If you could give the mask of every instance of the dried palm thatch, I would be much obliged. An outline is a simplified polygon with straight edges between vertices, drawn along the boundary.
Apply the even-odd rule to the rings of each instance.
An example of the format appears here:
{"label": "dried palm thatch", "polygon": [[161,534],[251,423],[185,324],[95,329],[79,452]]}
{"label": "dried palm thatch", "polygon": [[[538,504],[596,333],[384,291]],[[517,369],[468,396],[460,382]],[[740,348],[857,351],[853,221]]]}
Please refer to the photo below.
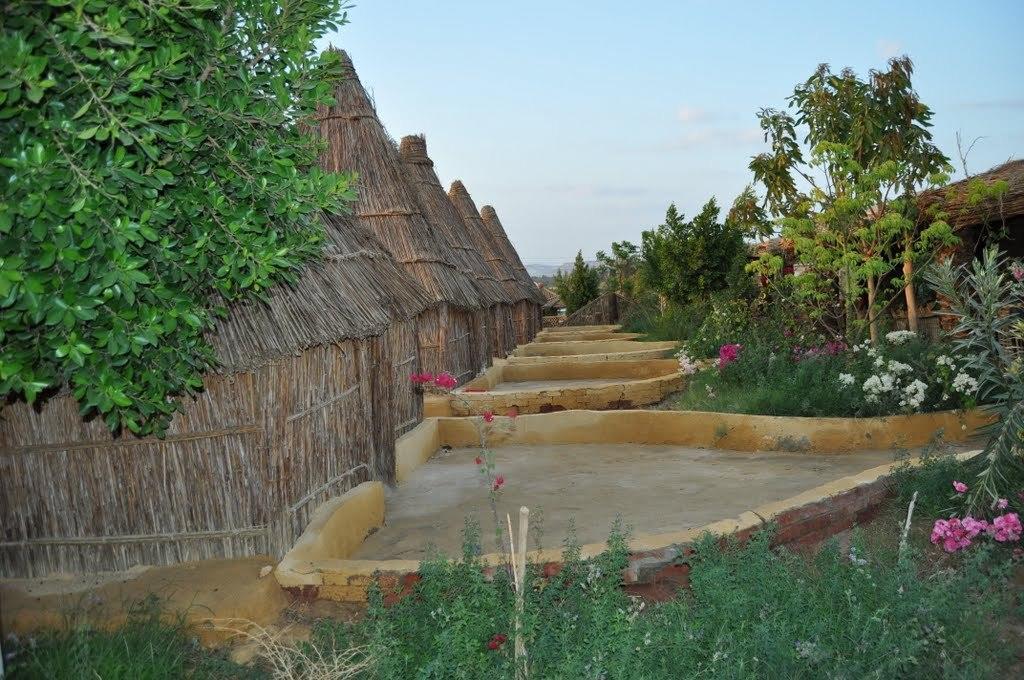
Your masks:
{"label": "dried palm thatch", "polygon": [[527,285],[517,275],[513,265],[508,261],[506,249],[494,239],[491,232],[484,223],[472,198],[461,181],[455,180],[451,185],[448,196],[464,223],[466,231],[474,244],[492,270],[495,276],[503,285],[508,293],[508,302],[512,303],[521,300],[533,300],[535,286],[531,283]]}
{"label": "dried palm thatch", "polygon": [[[399,149],[402,165],[413,187],[425,218],[446,241],[454,254],[456,266],[473,279],[480,290],[482,302],[489,307],[503,303],[510,304],[514,302],[474,245],[463,221],[441,186],[431,160],[427,154],[425,138],[421,135],[411,135],[402,138]],[[504,356],[504,352],[495,341],[492,321],[494,310],[480,309],[464,315],[458,310],[449,310],[448,325],[451,329],[448,353],[453,374],[462,382],[491,364],[491,356]],[[468,347],[458,340],[467,337]]]}
{"label": "dried palm thatch", "polygon": [[426,141],[424,135],[409,135],[402,138],[400,144],[400,158],[407,175],[414,187],[422,210],[427,220],[445,240],[457,257],[455,264],[477,282],[483,301],[488,305],[503,302],[513,302],[474,244],[464,222],[445,192],[434,169],[434,165],[427,153]]}
{"label": "dried palm thatch", "polygon": [[[986,225],[997,227],[1004,221],[1024,216],[1024,159],[1016,159],[986,171],[940,188],[920,193],[917,203],[920,214],[926,219],[936,207],[948,215],[947,222],[956,230],[977,225]],[[979,182],[990,183],[998,181],[1006,182],[1007,190],[1000,199],[972,200],[971,186]]]}
{"label": "dried palm thatch", "polygon": [[618,323],[621,316],[620,311],[628,302],[619,292],[606,292],[588,303],[571,314],[567,316],[564,325],[569,326],[604,325]]}
{"label": "dried palm thatch", "polygon": [[338,49],[343,75],[334,92],[335,105],[319,107],[316,115],[320,136],[327,142],[320,164],[328,171],[355,171],[358,175],[358,199],[355,206],[355,215],[358,221],[371,229],[387,250],[422,286],[435,300],[470,309],[483,306],[476,284],[468,275],[454,266],[455,255],[424,217],[414,192],[402,169],[395,144],[381,124],[374,107],[347,54]]}
{"label": "dried palm thatch", "polygon": [[479,212],[483,223],[504,253],[506,259],[512,267],[516,277],[530,292],[529,300],[537,304],[544,304],[546,300],[543,294],[539,289],[527,271],[518,254],[511,242],[494,208],[489,205],[484,205]]}
{"label": "dried palm thatch", "polygon": [[516,303],[513,313],[513,319],[517,344],[525,344],[533,339],[542,326],[542,313],[541,308],[547,299],[529,275],[510,240],[493,207],[486,204],[481,210],[481,219],[493,239],[503,251],[506,259],[510,263],[518,281],[532,292],[530,297]]}
{"label": "dried palm thatch", "polygon": [[408,374],[416,370],[414,316],[431,301],[364,228],[341,216],[325,217],[329,245],[323,259],[308,264],[294,284],[273,287],[267,301],[234,306],[210,336],[223,367],[206,376],[204,391],[182,399],[164,439],[111,434],[100,419],[83,420],[72,397],[60,393],[32,407],[23,402],[8,403],[0,414],[0,575],[30,577],[53,573],[122,570],[140,564],[164,564],[208,558],[283,553],[304,528],[317,504],[365,480],[394,478],[394,442],[405,421],[418,419],[422,405],[408,386]]}

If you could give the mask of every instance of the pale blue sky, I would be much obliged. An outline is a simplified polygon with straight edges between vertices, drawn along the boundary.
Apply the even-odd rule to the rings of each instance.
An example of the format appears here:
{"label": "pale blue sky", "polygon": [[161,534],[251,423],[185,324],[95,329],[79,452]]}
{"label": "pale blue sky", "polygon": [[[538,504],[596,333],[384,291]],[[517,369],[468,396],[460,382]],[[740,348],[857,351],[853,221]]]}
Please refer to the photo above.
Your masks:
{"label": "pale blue sky", "polygon": [[1024,1],[1006,2],[679,2],[529,1],[497,3],[484,0],[365,0],[349,11],[350,22],[328,41],[348,50],[392,137],[423,132],[443,185],[462,178],[478,205],[493,203],[525,263],[567,263],[580,248],[588,258],[614,240],[638,240],[642,230],[659,224],[670,201],[691,215],[713,194],[726,206],[749,180],[748,159],[763,148],[754,113],[762,106],[782,107],[795,84],[809,76],[821,61],[865,74],[896,54],[908,53],[916,64],[915,85],[923,100],[935,110],[935,141],[954,159],[957,130],[968,140],[983,135],[968,159],[972,173],[1024,154]]}

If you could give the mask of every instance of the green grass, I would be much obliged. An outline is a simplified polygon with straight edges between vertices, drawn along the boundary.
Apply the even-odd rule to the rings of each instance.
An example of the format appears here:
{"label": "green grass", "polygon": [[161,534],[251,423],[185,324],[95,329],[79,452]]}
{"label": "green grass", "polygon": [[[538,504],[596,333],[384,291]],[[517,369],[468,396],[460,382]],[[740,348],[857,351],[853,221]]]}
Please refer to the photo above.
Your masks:
{"label": "green grass", "polygon": [[227,660],[223,654],[201,648],[181,620],[163,615],[156,600],[141,603],[131,612],[125,625],[113,631],[100,631],[85,627],[74,627],[20,640],[13,650],[5,643],[5,652],[14,654],[7,667],[10,679],[39,680],[174,680],[185,678],[220,680],[263,677],[259,670],[236,665]]}

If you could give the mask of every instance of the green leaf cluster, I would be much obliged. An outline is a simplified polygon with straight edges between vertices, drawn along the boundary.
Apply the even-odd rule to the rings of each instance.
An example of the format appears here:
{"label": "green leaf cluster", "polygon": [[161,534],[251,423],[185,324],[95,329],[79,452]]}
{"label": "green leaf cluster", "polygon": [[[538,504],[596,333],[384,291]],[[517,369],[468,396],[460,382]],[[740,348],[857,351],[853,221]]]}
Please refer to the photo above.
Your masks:
{"label": "green leaf cluster", "polygon": [[655,229],[644,231],[641,238],[639,276],[643,288],[655,291],[669,301],[681,304],[704,298],[729,286],[732,281],[736,262],[746,257],[742,229],[728,220],[719,221],[720,209],[713,197],[704,205],[697,217],[687,221],[674,204],[669,206],[664,223]]}
{"label": "green leaf cluster", "polygon": [[554,286],[566,306],[566,314],[571,314],[600,295],[600,281],[597,269],[587,265],[580,250],[575,259],[573,268],[567,275],[559,271],[556,276]]}
{"label": "green leaf cluster", "polygon": [[205,335],[226,303],[262,294],[276,283],[294,277],[300,264],[318,255],[323,239],[319,210],[341,210],[353,197],[349,177],[321,172],[316,163],[321,148],[304,124],[320,102],[327,102],[340,70],[335,56],[316,54],[315,41],[346,20],[340,0],[52,0],[8,3],[0,20],[0,309],[0,395],[34,401],[40,394],[69,386],[84,416],[101,415],[112,430],[162,434],[175,408],[174,396],[201,388],[201,376],[215,361]]}

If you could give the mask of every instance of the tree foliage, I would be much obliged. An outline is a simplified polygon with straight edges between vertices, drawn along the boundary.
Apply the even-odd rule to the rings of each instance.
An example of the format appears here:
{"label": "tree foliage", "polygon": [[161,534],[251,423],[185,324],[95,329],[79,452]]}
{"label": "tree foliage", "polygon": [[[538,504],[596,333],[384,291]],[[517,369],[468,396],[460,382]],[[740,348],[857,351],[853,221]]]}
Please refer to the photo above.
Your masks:
{"label": "tree foliage", "polygon": [[630,295],[634,292],[635,277],[639,263],[639,249],[637,245],[625,240],[611,243],[611,255],[602,250],[597,252],[597,259],[601,268],[606,290]]}
{"label": "tree foliage", "polygon": [[336,58],[315,54],[314,41],[346,20],[339,0],[73,0],[5,3],[0,42],[0,181],[2,185],[0,265],[0,394],[34,400],[42,392],[68,385],[85,415],[101,414],[112,431],[124,427],[139,433],[162,433],[175,407],[172,397],[201,387],[201,374],[215,361],[204,335],[225,303],[261,293],[318,254],[323,239],[317,212],[342,209],[352,197],[348,177],[323,173],[315,166],[320,147],[300,124],[328,95],[339,71]]}
{"label": "tree foliage", "polygon": [[565,304],[567,314],[571,314],[600,295],[600,284],[597,269],[587,265],[580,250],[575,259],[573,268],[567,275],[559,271],[556,276],[554,287]]}
{"label": "tree foliage", "polygon": [[639,276],[643,286],[676,303],[683,304],[726,288],[730,281],[730,274],[737,259],[744,256],[745,250],[742,231],[733,224],[719,221],[720,210],[713,197],[703,207],[697,216],[688,222],[672,203],[667,210],[665,222],[655,229],[644,231],[641,238]]}
{"label": "tree foliage", "polygon": [[[753,158],[750,165],[756,181],[764,188],[767,207],[781,221],[783,236],[794,240],[798,258],[807,270],[798,280],[797,290],[815,318],[840,333],[853,331],[854,304],[866,291],[869,302],[863,318],[877,337],[876,319],[882,308],[879,298],[881,279],[903,264],[904,276],[891,279],[895,290],[904,290],[914,320],[913,273],[933,256],[937,248],[956,240],[941,214],[920,230],[914,197],[921,185],[946,181],[950,162],[931,141],[931,110],[920,101],[912,85],[913,66],[907,56],[891,60],[887,71],[873,71],[865,81],[848,69],[836,75],[824,64],[788,98],[795,115],[772,109],[763,109],[758,117],[770,150]],[[781,264],[766,255],[759,270],[766,275]],[[798,138],[798,128],[805,133],[802,141],[811,150],[807,154]]]}

